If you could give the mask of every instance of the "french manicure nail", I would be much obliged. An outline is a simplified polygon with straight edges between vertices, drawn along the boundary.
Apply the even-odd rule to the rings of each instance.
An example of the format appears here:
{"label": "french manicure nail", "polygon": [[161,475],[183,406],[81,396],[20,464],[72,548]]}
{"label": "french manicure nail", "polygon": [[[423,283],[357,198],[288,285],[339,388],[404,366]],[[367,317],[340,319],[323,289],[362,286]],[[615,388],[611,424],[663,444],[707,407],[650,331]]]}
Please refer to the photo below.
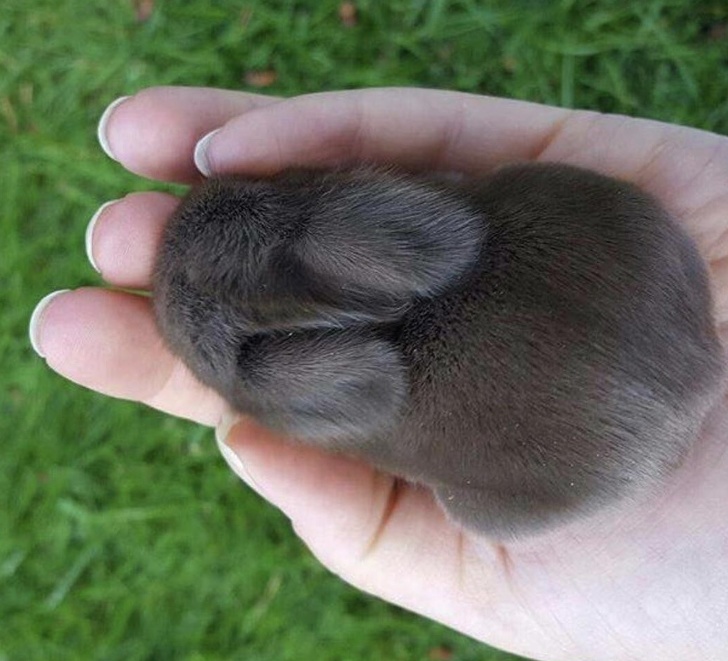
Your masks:
{"label": "french manicure nail", "polygon": [[215,437],[218,445],[224,444],[232,429],[241,418],[239,415],[227,409],[222,415],[215,429]]}
{"label": "french manicure nail", "polygon": [[260,495],[264,496],[263,491],[247,470],[243,461],[238,455],[230,446],[226,444],[226,440],[235,424],[241,420],[241,416],[225,412],[215,430],[215,438],[220,452],[228,465],[235,474],[250,487]]}
{"label": "french manicure nail", "polygon": [[88,224],[85,233],[85,246],[87,257],[93,268],[99,273],[102,273],[96,262],[93,255],[93,233],[97,222],[105,209],[119,200],[115,199],[102,204],[94,214]]}
{"label": "french manicure nail", "polygon": [[99,121],[97,129],[97,138],[101,147],[108,157],[116,161],[118,160],[112,151],[106,133],[107,129],[107,125],[111,116],[117,107],[123,102],[130,98],[130,96],[122,96],[113,101],[104,111]]}
{"label": "french manicure nail", "polygon": [[42,298],[36,306],[31,316],[29,324],[29,336],[30,342],[34,350],[41,358],[45,358],[45,355],[42,351],[39,341],[39,336],[40,324],[43,314],[53,299],[62,294],[69,291],[69,289],[63,289],[51,293]]}
{"label": "french manicure nail", "polygon": [[194,150],[194,163],[199,172],[208,178],[212,173],[212,170],[209,159],[208,150],[208,146],[211,139],[221,129],[216,129],[203,136],[197,143]]}

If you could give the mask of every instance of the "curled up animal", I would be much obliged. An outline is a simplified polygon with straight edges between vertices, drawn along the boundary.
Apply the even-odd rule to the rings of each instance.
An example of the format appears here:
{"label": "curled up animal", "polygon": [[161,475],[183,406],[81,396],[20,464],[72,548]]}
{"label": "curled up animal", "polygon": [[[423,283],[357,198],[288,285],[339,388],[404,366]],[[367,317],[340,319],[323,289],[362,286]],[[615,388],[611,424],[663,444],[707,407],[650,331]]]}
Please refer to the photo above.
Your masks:
{"label": "curled up animal", "polygon": [[513,539],[548,529],[659,485],[683,459],[716,397],[722,377],[722,356],[715,330],[705,266],[690,238],[655,200],[628,183],[562,164],[511,165],[479,180],[454,181],[366,166],[335,170],[290,170],[269,178],[215,177],[191,191],[167,224],[155,269],[154,296],[157,322],[168,345],[202,382],[218,391],[232,407],[299,442],[359,457],[375,466],[430,488],[451,518],[469,529],[496,539]]}

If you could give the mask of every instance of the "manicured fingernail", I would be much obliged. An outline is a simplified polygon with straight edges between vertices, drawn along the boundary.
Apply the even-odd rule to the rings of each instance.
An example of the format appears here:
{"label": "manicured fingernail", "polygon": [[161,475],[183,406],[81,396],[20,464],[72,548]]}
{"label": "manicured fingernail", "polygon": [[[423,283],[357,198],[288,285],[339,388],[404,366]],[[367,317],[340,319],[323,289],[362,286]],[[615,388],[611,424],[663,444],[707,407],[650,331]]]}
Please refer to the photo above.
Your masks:
{"label": "manicured fingernail", "polygon": [[97,138],[100,145],[108,157],[116,161],[118,160],[112,151],[106,133],[109,120],[116,108],[123,102],[132,97],[128,96],[122,96],[113,101],[104,111],[99,121],[97,129]]}
{"label": "manicured fingernail", "polygon": [[87,226],[85,234],[85,245],[87,257],[93,268],[99,273],[102,273],[96,262],[93,255],[93,233],[98,220],[106,208],[118,201],[119,200],[111,200],[101,205],[92,217]]}
{"label": "manicured fingernail", "polygon": [[215,437],[219,446],[225,444],[226,440],[235,424],[241,419],[240,415],[228,410],[223,413],[215,429]]}
{"label": "manicured fingernail", "polygon": [[29,327],[29,336],[30,342],[34,350],[41,358],[46,358],[40,346],[39,338],[40,324],[42,317],[52,300],[61,294],[70,291],[69,289],[63,289],[51,293],[45,296],[36,306],[31,316]]}
{"label": "manicured fingernail", "polygon": [[205,177],[209,177],[212,173],[212,169],[209,158],[208,150],[208,146],[211,139],[221,129],[217,129],[202,137],[197,143],[194,150],[194,163],[197,168]]}
{"label": "manicured fingernail", "polygon": [[225,412],[215,430],[215,438],[219,449],[223,457],[228,465],[237,476],[260,495],[263,495],[263,491],[250,474],[241,458],[230,446],[225,443],[234,426],[241,420],[241,416]]}

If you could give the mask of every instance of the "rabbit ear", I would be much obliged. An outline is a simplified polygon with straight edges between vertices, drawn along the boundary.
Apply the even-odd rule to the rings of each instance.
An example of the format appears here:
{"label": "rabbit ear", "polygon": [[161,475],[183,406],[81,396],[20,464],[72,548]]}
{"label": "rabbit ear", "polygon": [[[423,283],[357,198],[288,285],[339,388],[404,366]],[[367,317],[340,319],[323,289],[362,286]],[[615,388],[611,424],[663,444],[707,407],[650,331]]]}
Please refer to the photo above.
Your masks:
{"label": "rabbit ear", "polygon": [[253,336],[243,340],[237,350],[234,362],[235,376],[222,385],[222,391],[233,406],[254,416],[268,426],[291,435],[302,441],[331,449],[354,451],[363,443],[369,447],[376,436],[390,430],[398,420],[406,395],[406,379],[400,354],[390,342],[372,332],[343,330],[316,330]]}
{"label": "rabbit ear", "polygon": [[354,295],[358,292],[374,298],[410,299],[416,296],[430,296],[443,290],[476,261],[483,240],[485,221],[464,196],[433,181],[407,178],[382,170],[368,168],[323,175],[311,213],[293,248],[296,257],[313,276],[329,280],[340,291]]}
{"label": "rabbit ear", "polygon": [[158,284],[177,274],[198,291],[239,309],[248,317],[250,331],[312,324],[337,326],[352,321],[384,321],[399,318],[414,298],[438,294],[474,264],[481,248],[485,222],[464,194],[433,180],[408,178],[382,169],[358,168],[331,172],[307,170],[287,171],[267,181],[234,177],[213,178],[190,193],[170,219],[155,273]]}

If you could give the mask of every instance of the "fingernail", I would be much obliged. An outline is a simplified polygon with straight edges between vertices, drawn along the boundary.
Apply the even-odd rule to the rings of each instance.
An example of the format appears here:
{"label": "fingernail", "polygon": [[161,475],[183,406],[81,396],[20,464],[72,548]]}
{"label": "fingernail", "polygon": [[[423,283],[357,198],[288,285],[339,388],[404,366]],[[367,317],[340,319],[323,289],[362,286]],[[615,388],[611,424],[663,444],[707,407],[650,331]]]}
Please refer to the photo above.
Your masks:
{"label": "fingernail", "polygon": [[206,177],[212,176],[212,168],[209,160],[208,149],[209,142],[214,135],[220,131],[220,129],[216,129],[202,137],[197,143],[194,150],[194,163],[198,170]]}
{"label": "fingernail", "polygon": [[215,429],[215,437],[219,446],[224,445],[226,440],[235,424],[241,419],[240,415],[228,410],[223,413]]}
{"label": "fingernail", "polygon": [[40,346],[39,339],[40,322],[45,311],[48,307],[52,300],[61,294],[70,291],[69,289],[63,289],[51,293],[45,296],[36,306],[31,316],[29,324],[29,336],[30,342],[34,350],[41,358],[46,358]]}
{"label": "fingernail", "polygon": [[97,138],[100,145],[108,157],[116,161],[118,160],[112,151],[106,134],[108,121],[116,108],[123,102],[130,98],[130,96],[122,96],[113,101],[104,111],[99,121],[97,129]]}
{"label": "fingernail", "polygon": [[93,233],[97,222],[104,210],[119,200],[115,199],[102,204],[94,214],[88,224],[85,233],[85,246],[87,257],[93,268],[99,273],[102,273],[96,262],[93,255]]}
{"label": "fingernail", "polygon": [[250,487],[260,495],[263,496],[263,491],[250,474],[245,466],[244,462],[239,456],[230,446],[225,443],[234,426],[242,419],[240,415],[229,413],[224,413],[215,430],[215,438],[219,449],[223,457],[233,472]]}

